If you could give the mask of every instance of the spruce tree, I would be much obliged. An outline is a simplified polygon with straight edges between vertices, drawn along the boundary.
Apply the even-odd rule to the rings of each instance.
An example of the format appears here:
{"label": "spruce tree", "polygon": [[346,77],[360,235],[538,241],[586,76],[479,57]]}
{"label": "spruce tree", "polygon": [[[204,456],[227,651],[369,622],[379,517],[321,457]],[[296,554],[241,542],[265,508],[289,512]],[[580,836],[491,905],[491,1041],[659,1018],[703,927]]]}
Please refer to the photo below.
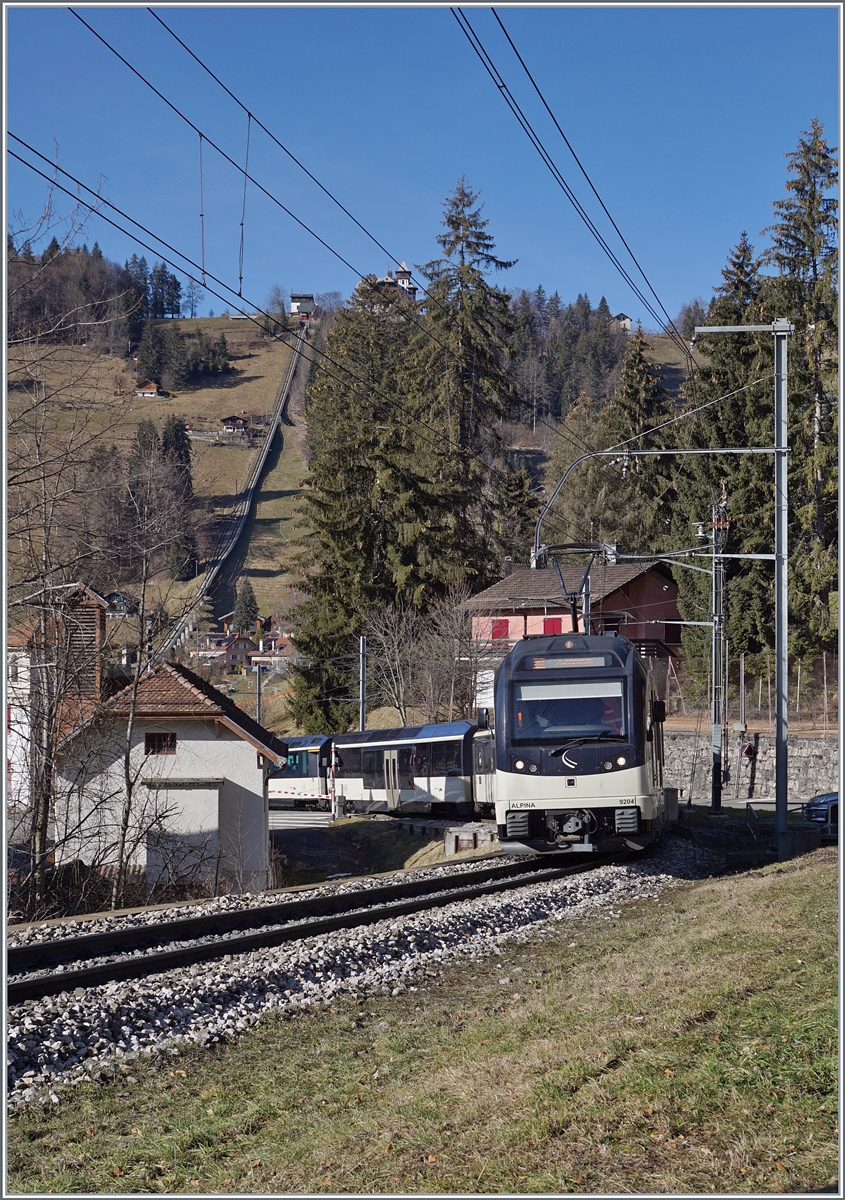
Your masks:
{"label": "spruce tree", "polygon": [[171,546],[168,561],[168,574],[171,579],[179,581],[186,581],[194,578],[198,568],[198,552],[195,538],[184,514],[178,523]]}
{"label": "spruce tree", "polygon": [[148,320],[144,323],[143,331],[137,354],[137,377],[139,382],[153,381],[160,385],[166,365],[162,332]]}
{"label": "spruce tree", "polygon": [[171,414],[165,419],[162,431],[161,452],[164,459],[173,465],[178,482],[178,487],[184,499],[188,500],[193,496],[191,466],[191,443],[186,431],[184,418]]}
{"label": "spruce tree", "polygon": [[509,295],[488,283],[488,274],[510,268],[515,263],[497,258],[495,243],[476,203],[478,196],[462,177],[444,205],[443,233],[436,237],[444,255],[421,268],[430,285],[426,318],[432,337],[419,334],[415,340],[416,392],[429,425],[441,430],[441,447],[430,452],[428,474],[438,479],[444,502],[444,517],[454,528],[452,582],[486,582],[497,576],[502,558],[524,552],[525,513],[513,510],[513,474],[496,425],[512,411],[516,396],[509,369],[509,344],[513,331]]}
{"label": "spruce tree", "polygon": [[250,580],[244,577],[238,589],[232,622],[232,627],[238,632],[247,633],[251,625],[255,623],[259,614],[258,604]]}
{"label": "spruce tree", "polygon": [[793,516],[790,532],[790,554],[799,631],[793,639],[795,651],[805,654],[835,646],[835,624],[831,614],[831,593],[837,583],[837,445],[838,313],[837,276],[838,259],[836,190],[838,179],[836,148],[827,146],[822,125],[814,118],[810,130],[801,134],[796,151],[788,154],[787,197],[774,203],[775,223],[767,230],[772,242],[763,259],[780,272],[772,285],[772,302],[779,316],[787,312],[797,331],[789,346],[790,439],[793,450],[793,469],[790,474],[790,506]]}

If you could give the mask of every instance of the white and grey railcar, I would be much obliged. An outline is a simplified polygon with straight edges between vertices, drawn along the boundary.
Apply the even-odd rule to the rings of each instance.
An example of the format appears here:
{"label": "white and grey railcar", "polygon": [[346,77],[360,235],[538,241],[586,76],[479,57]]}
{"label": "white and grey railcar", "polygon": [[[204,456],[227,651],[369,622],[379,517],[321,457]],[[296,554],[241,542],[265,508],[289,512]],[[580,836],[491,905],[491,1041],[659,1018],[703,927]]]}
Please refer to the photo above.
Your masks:
{"label": "white and grey railcar", "polygon": [[331,737],[323,735],[287,737],[288,754],[285,766],[272,771],[268,778],[268,804],[271,809],[304,808],[315,808],[325,811],[329,809],[331,801],[330,789]]}
{"label": "white and grey railcar", "polygon": [[595,852],[642,848],[658,838],[667,816],[663,782],[663,737],[664,703],[656,697],[652,674],[632,643],[621,637],[566,634],[523,639],[514,646],[498,669],[495,685],[496,817],[500,842],[505,852],[539,854],[564,851]]}
{"label": "white and grey railcar", "polygon": [[336,735],[333,740],[334,783],[337,799],[348,811],[403,814],[423,813],[448,816],[493,815],[495,770],[492,731],[465,721],[383,730],[372,730]]}

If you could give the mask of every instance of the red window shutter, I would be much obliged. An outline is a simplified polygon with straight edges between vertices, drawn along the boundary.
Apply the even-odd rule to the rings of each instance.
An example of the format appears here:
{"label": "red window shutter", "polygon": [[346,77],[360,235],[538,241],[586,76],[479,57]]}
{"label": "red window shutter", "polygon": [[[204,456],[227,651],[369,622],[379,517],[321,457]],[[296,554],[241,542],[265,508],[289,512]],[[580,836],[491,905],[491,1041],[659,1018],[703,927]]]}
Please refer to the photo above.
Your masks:
{"label": "red window shutter", "polygon": [[492,624],[492,640],[509,638],[509,619],[493,619]]}
{"label": "red window shutter", "polygon": [[543,633],[547,635],[554,635],[562,633],[562,617],[548,617],[544,619]]}

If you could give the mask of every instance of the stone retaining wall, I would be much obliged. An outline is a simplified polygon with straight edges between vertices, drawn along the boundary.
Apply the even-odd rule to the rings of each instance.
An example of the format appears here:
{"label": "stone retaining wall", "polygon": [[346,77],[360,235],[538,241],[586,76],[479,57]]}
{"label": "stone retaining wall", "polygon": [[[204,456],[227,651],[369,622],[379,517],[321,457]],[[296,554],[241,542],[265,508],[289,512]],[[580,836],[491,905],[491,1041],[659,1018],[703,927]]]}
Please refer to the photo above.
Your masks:
{"label": "stone retaining wall", "polygon": [[[723,748],[723,804],[728,805],[735,799],[742,801],[775,797],[775,739],[773,735],[753,733],[729,733]],[[665,784],[681,789],[681,801],[709,802],[712,755],[710,726],[703,726],[700,734],[664,729],[665,755]],[[833,735],[821,736],[794,736],[789,738],[789,800],[805,800],[819,793],[838,790],[839,740]],[[750,744],[755,752],[752,757],[742,757],[741,750]]]}

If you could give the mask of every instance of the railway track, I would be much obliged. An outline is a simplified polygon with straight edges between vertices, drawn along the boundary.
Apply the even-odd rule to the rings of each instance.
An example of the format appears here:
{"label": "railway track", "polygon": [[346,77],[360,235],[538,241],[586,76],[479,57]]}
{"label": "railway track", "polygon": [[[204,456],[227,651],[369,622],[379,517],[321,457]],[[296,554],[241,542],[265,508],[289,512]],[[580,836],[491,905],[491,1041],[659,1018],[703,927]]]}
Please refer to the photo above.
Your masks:
{"label": "railway track", "polygon": [[154,926],[143,926],[9,947],[7,953],[7,1003],[11,1005],[122,980],[140,978],[183,966],[265,948],[346,928],[360,927],[461,901],[577,874],[629,855],[607,855],[550,867],[547,860],[508,863],[461,874],[414,880],[352,892],[307,897],[254,908],[166,921]]}

